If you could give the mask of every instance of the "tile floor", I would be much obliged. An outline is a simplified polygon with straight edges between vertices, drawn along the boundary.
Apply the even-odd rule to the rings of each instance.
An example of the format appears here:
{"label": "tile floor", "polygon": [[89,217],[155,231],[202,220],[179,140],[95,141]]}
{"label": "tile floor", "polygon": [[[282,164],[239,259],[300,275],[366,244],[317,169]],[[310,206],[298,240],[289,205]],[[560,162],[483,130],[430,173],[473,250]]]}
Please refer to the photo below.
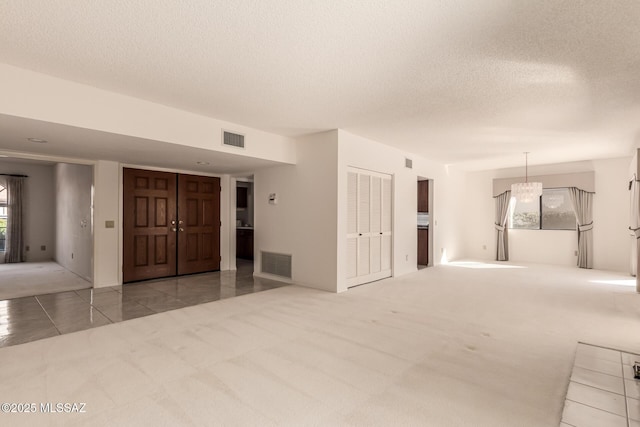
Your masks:
{"label": "tile floor", "polygon": [[560,427],[572,426],[577,427],[606,426],[613,427],[640,427],[640,380],[634,379],[633,370],[633,365],[636,361],[640,362],[640,355],[620,351],[586,344],[579,342],[567,393]]}
{"label": "tile floor", "polygon": [[86,289],[4,300],[0,300],[0,347],[4,347],[132,319],[166,311],[280,287],[287,284],[279,282],[253,277],[253,263],[239,261],[237,271],[228,271],[208,273],[127,284],[123,286],[95,289]]}

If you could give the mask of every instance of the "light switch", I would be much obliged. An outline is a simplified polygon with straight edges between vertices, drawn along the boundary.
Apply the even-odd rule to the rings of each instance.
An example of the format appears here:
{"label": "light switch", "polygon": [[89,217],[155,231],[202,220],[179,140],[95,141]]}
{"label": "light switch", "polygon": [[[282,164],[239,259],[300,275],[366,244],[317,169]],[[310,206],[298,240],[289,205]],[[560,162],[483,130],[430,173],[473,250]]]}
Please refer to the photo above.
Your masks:
{"label": "light switch", "polygon": [[115,221],[113,220],[106,220],[105,223],[105,228],[115,228]]}

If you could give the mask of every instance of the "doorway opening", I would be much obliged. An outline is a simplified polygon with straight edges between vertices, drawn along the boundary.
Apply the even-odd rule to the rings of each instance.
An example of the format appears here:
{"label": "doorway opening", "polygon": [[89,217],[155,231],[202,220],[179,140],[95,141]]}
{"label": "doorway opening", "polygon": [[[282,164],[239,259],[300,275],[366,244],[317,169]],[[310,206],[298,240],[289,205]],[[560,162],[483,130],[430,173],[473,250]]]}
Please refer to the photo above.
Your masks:
{"label": "doorway opening", "polygon": [[[0,192],[0,300],[17,298],[84,289],[92,287],[93,263],[93,166],[85,164],[63,163],[54,160],[32,159],[11,157],[0,159],[0,186],[5,189]],[[10,194],[11,189],[6,180],[16,176],[21,177],[22,189],[15,191],[13,201]],[[22,210],[21,220],[12,223],[12,211]],[[15,254],[5,264],[5,255],[9,245]],[[9,227],[14,235],[21,235],[22,239],[14,239],[10,243]]]}
{"label": "doorway opening", "polygon": [[236,251],[235,255],[236,261],[237,275],[253,275],[254,270],[253,266],[254,258],[254,183],[252,177],[241,177],[236,179],[235,229],[236,245]]}
{"label": "doorway opening", "polygon": [[433,265],[433,230],[431,226],[431,213],[433,209],[433,180],[421,177],[418,177],[417,188],[417,259],[418,269],[429,267]]}

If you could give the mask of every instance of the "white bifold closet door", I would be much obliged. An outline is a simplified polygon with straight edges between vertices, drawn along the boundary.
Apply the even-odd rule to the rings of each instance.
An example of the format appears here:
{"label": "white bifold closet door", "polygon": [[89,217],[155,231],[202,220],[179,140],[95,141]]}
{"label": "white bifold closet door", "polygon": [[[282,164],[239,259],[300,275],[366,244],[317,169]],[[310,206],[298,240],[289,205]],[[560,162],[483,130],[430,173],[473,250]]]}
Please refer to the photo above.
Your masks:
{"label": "white bifold closet door", "polygon": [[353,286],[388,277],[392,274],[391,260],[392,254],[392,179],[391,175],[351,168],[348,172],[348,192],[347,251],[347,286]]}

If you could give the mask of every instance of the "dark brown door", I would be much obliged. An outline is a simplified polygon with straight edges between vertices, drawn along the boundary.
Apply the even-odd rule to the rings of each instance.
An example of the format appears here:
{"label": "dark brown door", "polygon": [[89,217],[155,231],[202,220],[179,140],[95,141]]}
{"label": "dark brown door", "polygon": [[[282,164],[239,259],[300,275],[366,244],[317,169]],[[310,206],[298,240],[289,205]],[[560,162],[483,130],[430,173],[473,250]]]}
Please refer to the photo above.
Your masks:
{"label": "dark brown door", "polygon": [[176,275],[176,232],[172,231],[176,226],[171,223],[176,220],[176,174],[172,173],[131,169],[125,168],[123,172],[123,185],[124,189],[123,200],[123,281],[127,282]]}
{"label": "dark brown door", "polygon": [[188,175],[178,175],[178,274],[187,274],[217,270],[220,268],[220,178]]}

